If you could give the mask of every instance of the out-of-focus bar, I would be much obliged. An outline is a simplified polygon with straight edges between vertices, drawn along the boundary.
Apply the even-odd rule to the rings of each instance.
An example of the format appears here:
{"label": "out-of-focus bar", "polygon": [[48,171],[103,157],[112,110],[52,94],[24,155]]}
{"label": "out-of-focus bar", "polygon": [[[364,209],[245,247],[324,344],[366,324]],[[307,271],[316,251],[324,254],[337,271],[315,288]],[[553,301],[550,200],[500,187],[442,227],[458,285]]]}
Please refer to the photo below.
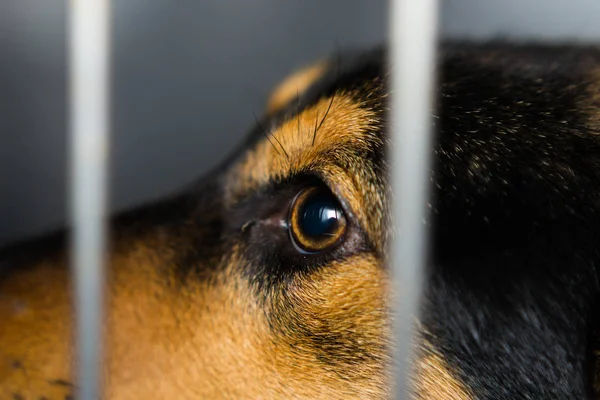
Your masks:
{"label": "out-of-focus bar", "polygon": [[72,269],[75,279],[75,295],[77,359],[75,372],[77,380],[77,398],[83,400],[96,400],[102,398],[101,387],[101,371],[103,299],[106,238],[105,217],[106,213],[109,121],[109,88],[110,0],[71,0],[69,12],[70,123],[71,165],[71,213],[73,225],[72,248]]}
{"label": "out-of-focus bar", "polygon": [[395,334],[394,353],[394,394],[397,399],[410,399],[410,384],[412,348],[415,331],[414,318],[418,316],[422,287],[423,271],[425,267],[428,238],[424,222],[426,215],[429,195],[433,92],[437,43],[437,30],[438,8],[437,0],[391,0],[390,64],[392,68],[391,95],[391,129],[393,148],[391,155],[392,168],[393,210],[396,233],[392,242],[391,254],[394,297],[392,307],[393,325]]}

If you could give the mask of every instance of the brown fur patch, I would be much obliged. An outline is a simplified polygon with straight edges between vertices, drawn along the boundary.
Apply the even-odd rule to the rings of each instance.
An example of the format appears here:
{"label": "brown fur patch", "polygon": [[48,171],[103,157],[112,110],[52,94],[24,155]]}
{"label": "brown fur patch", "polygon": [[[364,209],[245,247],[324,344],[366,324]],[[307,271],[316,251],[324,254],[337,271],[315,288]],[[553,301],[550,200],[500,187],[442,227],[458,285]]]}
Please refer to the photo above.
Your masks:
{"label": "brown fur patch", "polygon": [[424,356],[419,359],[416,364],[416,378],[414,382],[415,393],[418,399],[429,400],[429,399],[450,400],[470,400],[474,398],[463,384],[457,379],[453,375],[449,370],[447,364],[439,354],[433,350],[433,347],[429,346]]}
{"label": "brown fur patch", "polygon": [[[165,274],[161,264],[170,259],[168,246],[149,248],[145,243],[159,244],[156,238],[147,237],[134,242],[129,250],[113,254],[108,282],[105,357],[105,398],[116,400],[174,398],[235,398],[240,399],[273,398],[342,399],[359,393],[363,397],[378,392],[367,380],[345,381],[332,369],[324,368],[313,354],[303,358],[291,351],[289,344],[275,341],[265,315],[247,281],[238,274],[236,266],[243,263],[234,249],[220,261],[225,268],[208,281],[194,281],[185,286],[177,285],[176,279]],[[41,264],[25,273],[16,274],[1,286],[0,316],[3,322],[0,326],[0,393],[2,398],[18,394],[26,398],[62,398],[73,393],[72,360],[70,289],[68,270],[54,265]],[[370,321],[374,330],[375,316],[368,312],[372,300],[382,297],[380,291],[366,291],[372,285],[362,286],[359,278],[365,278],[374,283],[378,278],[354,262],[340,265],[334,270],[346,270],[337,277],[335,271],[313,279],[313,289],[320,300],[303,297],[306,312],[337,314],[339,327]],[[359,292],[361,296],[363,314],[353,311],[352,301]],[[358,291],[344,301],[345,290],[355,287]],[[373,260],[365,259],[366,264],[374,268]],[[166,257],[156,257],[165,251]]]}
{"label": "brown fur patch", "polygon": [[[260,314],[254,310],[249,291],[238,278],[229,275],[227,271],[215,276],[210,284],[201,281],[183,287],[166,285],[161,282],[164,277],[147,270],[145,277],[134,284],[127,284],[128,276],[124,275],[115,284],[115,289],[112,293],[108,352],[109,356],[107,396],[112,399],[164,398],[254,398],[263,389],[261,385],[269,386],[269,382],[257,366],[263,362],[260,356],[260,345],[257,341],[261,327]],[[121,268],[125,265],[133,266],[139,262],[146,263],[143,252],[118,263]]]}
{"label": "brown fur patch", "polygon": [[66,385],[55,384],[56,382],[71,381],[69,362],[71,349],[71,323],[70,292],[67,274],[55,265],[45,262],[34,269],[20,272],[0,286],[0,398],[11,398],[15,393],[25,398],[36,398],[43,395],[49,398],[64,398],[72,392],[72,388]]}
{"label": "brown fur patch", "polygon": [[[348,394],[361,392],[372,395],[378,392],[380,396],[387,392],[385,381],[385,366],[389,360],[386,350],[389,327],[385,324],[387,308],[387,295],[388,279],[379,261],[372,254],[356,255],[342,262],[335,262],[309,276],[297,276],[284,291],[273,298],[273,321],[277,335],[276,343],[284,349],[289,358],[281,365],[294,375],[313,376],[316,381],[320,375],[334,381],[341,371],[344,379],[335,383],[336,388],[348,390]],[[285,367],[294,359],[299,361],[296,368]]]}
{"label": "brown fur patch", "polygon": [[288,77],[275,88],[268,100],[267,105],[267,113],[272,114],[283,108],[299,95],[303,93],[325,73],[327,66],[327,62],[322,61],[299,70]]}

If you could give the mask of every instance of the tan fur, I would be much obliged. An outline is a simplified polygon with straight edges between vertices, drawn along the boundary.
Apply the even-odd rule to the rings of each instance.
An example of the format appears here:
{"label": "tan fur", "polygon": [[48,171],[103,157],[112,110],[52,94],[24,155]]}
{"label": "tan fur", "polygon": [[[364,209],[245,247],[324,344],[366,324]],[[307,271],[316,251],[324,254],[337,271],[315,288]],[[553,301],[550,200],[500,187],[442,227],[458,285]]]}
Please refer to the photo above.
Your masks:
{"label": "tan fur", "polygon": [[417,379],[414,380],[415,386],[416,397],[423,400],[432,399],[459,400],[470,400],[476,398],[470,394],[463,384],[450,373],[447,364],[439,354],[432,352],[430,347],[428,350],[429,353],[418,360],[416,364],[417,374]]}
{"label": "tan fur", "polygon": [[[299,364],[300,369],[285,367],[289,376],[313,376],[313,385],[324,378],[333,382],[340,392],[334,398],[345,398],[351,393],[361,392],[374,396],[386,392],[386,371],[382,369],[383,363],[389,362],[386,350],[389,327],[380,323],[385,320],[386,307],[387,277],[378,265],[378,260],[371,256],[357,256],[343,263],[332,263],[328,268],[307,278],[298,277],[291,285],[290,299],[295,305],[293,312],[283,316],[285,324],[301,324],[309,328],[314,336],[338,334],[347,339],[359,341],[363,347],[377,357],[367,362],[363,354],[353,352],[346,354],[340,354],[336,361],[342,364],[348,361],[349,375],[353,377],[347,382],[339,381],[334,374],[318,366],[313,347],[303,337],[299,337],[293,332],[287,332],[279,342],[285,348],[289,358],[282,366],[286,366],[295,357],[302,357]],[[287,343],[293,343],[294,348],[293,354]]]}
{"label": "tan fur", "polygon": [[[236,277],[229,271],[222,274],[210,285],[200,284],[184,289],[163,282],[164,278],[152,260],[151,251],[143,246],[137,246],[130,252],[113,257],[109,285],[106,339],[106,398],[118,400],[146,398],[234,398],[243,399],[266,398],[346,398],[352,392],[376,393],[375,387],[363,386],[366,382],[343,382],[335,373],[316,367],[313,356],[300,360],[285,342],[273,341],[262,313],[245,282]],[[63,398],[72,388],[55,382],[71,382],[70,311],[66,270],[57,275],[47,271],[53,267],[40,266],[33,276],[29,274],[20,275],[3,286],[2,317],[5,329],[0,336],[2,360],[19,359],[22,367],[15,368],[8,363],[2,364],[1,399],[15,392],[36,398],[41,396]],[[299,279],[295,284],[299,301],[304,302],[300,312],[332,319],[343,325],[364,326],[366,339],[381,340],[379,325],[383,310],[379,305],[379,314],[372,314],[372,301],[382,304],[381,283],[372,260],[357,260],[335,266],[334,270],[311,278],[309,282]],[[235,255],[227,263],[236,266]],[[44,281],[53,283],[44,287]],[[344,299],[343,293],[352,293]]]}
{"label": "tan fur", "polygon": [[267,104],[267,113],[272,114],[283,108],[299,95],[303,93],[326,72],[327,62],[322,61],[306,67],[297,71],[289,76],[274,89],[269,98]]}
{"label": "tan fur", "polygon": [[70,381],[69,355],[71,351],[70,286],[64,271],[49,263],[43,263],[34,270],[25,271],[0,286],[0,399],[12,398],[12,393],[20,393],[36,399],[43,394],[50,398],[62,398],[71,391],[71,387],[51,382],[61,380]]}

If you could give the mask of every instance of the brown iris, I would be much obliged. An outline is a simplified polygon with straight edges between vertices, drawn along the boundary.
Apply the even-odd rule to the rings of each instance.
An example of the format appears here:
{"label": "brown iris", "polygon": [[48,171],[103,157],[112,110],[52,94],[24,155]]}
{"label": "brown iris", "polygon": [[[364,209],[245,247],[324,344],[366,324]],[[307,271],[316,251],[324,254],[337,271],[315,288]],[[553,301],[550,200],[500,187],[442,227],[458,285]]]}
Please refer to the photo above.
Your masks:
{"label": "brown iris", "polygon": [[295,199],[292,206],[290,214],[290,231],[292,240],[300,250],[310,253],[314,253],[322,251],[336,244],[344,234],[346,230],[347,224],[346,218],[340,205],[335,196],[326,189],[318,187],[309,187],[301,191]]}

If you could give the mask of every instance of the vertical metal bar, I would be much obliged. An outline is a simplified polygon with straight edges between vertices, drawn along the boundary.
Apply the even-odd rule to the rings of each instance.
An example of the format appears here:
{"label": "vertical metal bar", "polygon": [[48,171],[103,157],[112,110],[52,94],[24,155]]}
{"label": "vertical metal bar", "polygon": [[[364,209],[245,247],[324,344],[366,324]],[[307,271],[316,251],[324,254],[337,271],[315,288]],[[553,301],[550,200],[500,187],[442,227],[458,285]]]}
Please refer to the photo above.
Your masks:
{"label": "vertical metal bar", "polygon": [[414,318],[418,315],[427,247],[427,237],[425,223],[429,193],[432,113],[438,10],[437,0],[391,0],[391,21],[390,60],[392,68],[391,118],[393,151],[392,155],[392,186],[394,195],[393,214],[397,230],[393,240],[391,252],[393,283],[393,325],[395,334],[394,361],[394,388],[395,398],[402,399],[410,397],[411,358],[414,333]]}
{"label": "vertical metal bar", "polygon": [[101,398],[100,379],[101,365],[100,361],[102,337],[104,270],[106,242],[105,215],[106,217],[109,112],[109,32],[110,0],[70,0],[69,40],[70,46],[70,88],[71,200],[73,226],[72,251],[72,264],[75,277],[75,306],[77,326],[77,357],[78,398],[84,400],[96,400]]}

